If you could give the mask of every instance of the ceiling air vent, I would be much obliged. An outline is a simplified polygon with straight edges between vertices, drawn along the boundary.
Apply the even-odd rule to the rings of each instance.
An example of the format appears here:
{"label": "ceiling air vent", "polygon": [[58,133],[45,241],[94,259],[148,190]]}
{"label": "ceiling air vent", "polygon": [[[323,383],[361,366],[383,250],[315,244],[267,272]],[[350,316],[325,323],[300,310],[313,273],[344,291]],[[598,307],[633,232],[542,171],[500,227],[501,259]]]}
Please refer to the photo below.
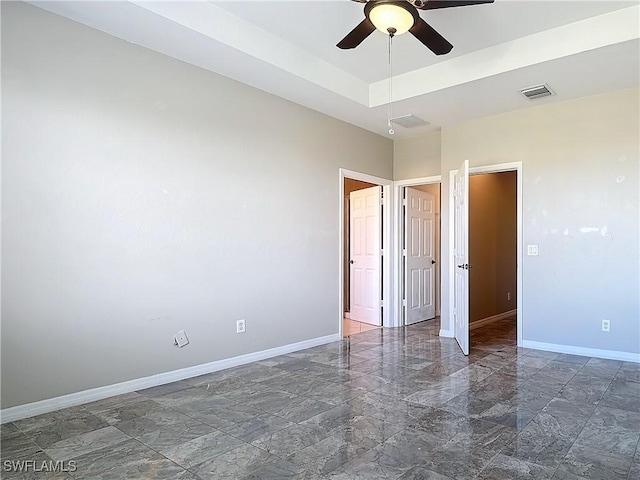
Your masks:
{"label": "ceiling air vent", "polygon": [[547,84],[542,84],[522,89],[520,91],[527,99],[532,100],[556,94],[551,90]]}
{"label": "ceiling air vent", "polygon": [[421,126],[424,126],[430,123],[414,115],[410,114],[402,116],[393,118],[390,120],[395,124],[402,126],[406,128],[413,128]]}

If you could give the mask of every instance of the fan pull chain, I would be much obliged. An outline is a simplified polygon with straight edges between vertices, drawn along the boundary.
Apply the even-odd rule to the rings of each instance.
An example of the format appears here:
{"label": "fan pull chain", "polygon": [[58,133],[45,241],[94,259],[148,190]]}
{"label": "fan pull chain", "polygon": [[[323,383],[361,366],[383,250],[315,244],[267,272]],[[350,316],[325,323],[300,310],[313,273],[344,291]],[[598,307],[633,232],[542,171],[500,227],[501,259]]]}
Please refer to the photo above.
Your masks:
{"label": "fan pull chain", "polygon": [[388,122],[389,134],[392,135],[395,133],[392,127],[392,77],[393,79],[392,72],[392,49],[393,33],[390,32],[389,37],[388,49],[389,61],[389,91],[388,114]]}

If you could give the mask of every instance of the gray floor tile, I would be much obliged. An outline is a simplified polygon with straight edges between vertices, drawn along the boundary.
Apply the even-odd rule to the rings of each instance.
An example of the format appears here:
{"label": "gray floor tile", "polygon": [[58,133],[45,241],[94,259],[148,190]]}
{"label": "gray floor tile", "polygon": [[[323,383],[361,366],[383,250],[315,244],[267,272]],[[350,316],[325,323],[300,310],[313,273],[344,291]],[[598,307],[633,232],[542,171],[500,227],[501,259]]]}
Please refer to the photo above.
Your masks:
{"label": "gray floor tile", "polygon": [[300,424],[325,432],[327,435],[333,430],[340,427],[353,420],[361,416],[354,411],[349,404],[343,404],[327,410],[304,421]]}
{"label": "gray floor tile", "polygon": [[117,428],[132,437],[152,448],[156,449],[173,446],[202,436],[214,432],[215,428],[175,411],[170,411],[161,413],[155,412],[139,418],[119,423]]}
{"label": "gray floor tile", "polygon": [[[438,337],[439,322],[429,321],[397,329],[372,330],[333,343],[168,384],[2,425],[2,460],[46,460],[52,458],[77,463],[78,471],[46,475],[29,472],[24,478],[109,478],[180,479],[237,478],[317,480],[330,478],[451,479],[549,479],[581,480],[597,478],[635,480],[640,476],[640,365],[519,348],[515,344],[515,322],[508,318],[472,332],[470,356],[463,356],[454,339]],[[23,478],[5,470],[2,478]]]}
{"label": "gray floor tile", "polygon": [[636,450],[640,437],[640,413],[626,411],[599,405],[576,440],[579,445],[632,457]]}
{"label": "gray floor tile", "polygon": [[616,376],[609,386],[602,398],[600,404],[605,406],[627,410],[640,413],[640,384],[634,380],[628,380],[628,378]]}
{"label": "gray floor tile", "polygon": [[78,435],[56,442],[45,449],[45,453],[54,461],[62,461],[69,460],[93,451],[123,443],[131,439],[129,436],[112,426],[109,426],[104,428]]}
{"label": "gray floor tile", "polygon": [[346,437],[339,432],[330,435],[324,439],[287,457],[288,461],[296,465],[300,470],[304,470],[314,475],[324,476],[335,470],[351,460],[361,455],[372,448],[376,445],[375,440],[369,440],[362,443],[355,443],[351,442],[349,437],[345,438]]}
{"label": "gray floor tile", "polygon": [[275,480],[298,479],[303,472],[298,466],[286,460],[276,457],[272,460],[264,462],[263,461],[260,467],[238,478],[242,480]]}
{"label": "gray floor tile", "polygon": [[266,462],[273,461],[277,457],[267,452],[250,444],[244,444],[226,453],[217,456],[212,459],[194,466],[189,470],[204,480],[225,480],[223,479],[235,480],[243,477],[261,468]]}
{"label": "gray floor tile", "polygon": [[423,463],[429,469],[458,480],[470,480],[476,478],[479,473],[486,467],[495,455],[493,452],[485,450],[475,450],[471,451],[460,445],[450,443],[430,454]]}
{"label": "gray floor tile", "polygon": [[43,450],[37,445],[25,434],[20,432],[11,435],[7,435],[0,443],[0,455],[2,460],[17,460],[28,459],[32,456]]}
{"label": "gray floor tile", "polygon": [[29,437],[39,446],[44,449],[62,440],[103,428],[108,426],[108,423],[96,416],[86,411],[64,420],[59,420],[39,427],[28,432]]}
{"label": "gray floor tile", "polygon": [[342,438],[351,443],[359,445],[367,445],[383,443],[391,437],[400,432],[404,427],[397,423],[392,421],[373,417],[358,417],[338,427],[331,432],[335,435],[339,435]]}
{"label": "gray floor tile", "polygon": [[156,397],[153,397],[153,401],[167,408],[174,408],[186,403],[197,401],[208,401],[227,402],[229,405],[231,402],[221,395],[215,395],[207,389],[205,384],[205,386],[192,387],[180,390]]}
{"label": "gray floor tile", "polygon": [[329,478],[336,480],[394,479],[403,474],[408,470],[409,466],[394,455],[395,452],[388,451],[382,448],[372,449],[361,456],[350,461],[332,473]]}
{"label": "gray floor tile", "polygon": [[321,413],[329,410],[333,408],[333,405],[316,400],[304,397],[298,397],[288,401],[281,405],[272,406],[267,409],[267,411],[292,422],[301,422]]}
{"label": "gray floor tile", "polygon": [[105,421],[108,425],[117,425],[118,423],[136,419],[153,412],[166,410],[163,406],[148,398],[141,395],[134,400],[112,405],[98,405],[92,410],[94,415]]}
{"label": "gray floor tile", "polygon": [[18,428],[14,423],[11,422],[0,425],[0,439],[4,439],[4,438],[15,434],[21,432]]}
{"label": "gray floor tile", "polygon": [[220,431],[215,432],[196,438],[184,443],[175,446],[159,449],[160,453],[170,460],[185,468],[189,468],[227,452],[245,443],[242,441]]}
{"label": "gray floor tile", "polygon": [[62,462],[58,463],[55,462],[43,452],[39,452],[30,456],[22,461],[11,460],[7,463],[2,462],[1,478],[4,480],[72,480],[71,473],[75,473],[75,461]]}
{"label": "gray floor tile", "polygon": [[87,414],[87,410],[82,406],[68,408],[20,420],[13,422],[18,429],[26,434],[44,427],[49,427],[56,422],[69,420]]}
{"label": "gray floor tile", "polygon": [[504,455],[498,453],[482,471],[477,478],[479,480],[539,480],[552,479],[556,468],[546,467]]}
{"label": "gray floor tile", "polygon": [[252,407],[241,405],[221,406],[217,404],[212,405],[210,402],[196,402],[189,404],[185,404],[176,408],[181,412],[190,417],[217,429],[233,428],[236,424],[244,422],[264,413]]}
{"label": "gray floor tile", "polygon": [[314,444],[327,437],[329,435],[320,429],[298,424],[294,424],[274,432],[270,432],[258,437],[251,442],[254,446],[272,454],[277,455],[284,458]]}
{"label": "gray floor tile", "polygon": [[422,466],[416,466],[411,468],[401,476],[396,479],[399,480],[455,480],[450,477],[441,474],[428,469]]}
{"label": "gray floor tile", "polygon": [[221,427],[221,430],[230,435],[245,442],[250,442],[267,434],[276,432],[292,425],[290,421],[268,413],[262,413],[246,420],[227,427]]}
{"label": "gray floor tile", "polygon": [[556,474],[556,478],[570,478],[567,474],[590,480],[606,480],[627,479],[629,474],[632,463],[632,458],[612,453],[606,452],[575,444],[569,451],[564,459],[559,466]]}
{"label": "gray floor tile", "polygon": [[79,478],[104,479],[145,478],[143,479],[192,478],[185,470],[156,452],[134,440],[131,440],[114,446],[105,448],[85,454],[76,458],[77,471],[72,474]]}
{"label": "gray floor tile", "polygon": [[539,414],[539,410],[530,409],[517,403],[507,402],[497,402],[481,413],[473,416],[475,418],[507,426],[519,430],[523,429]]}
{"label": "gray floor tile", "polygon": [[409,427],[419,431],[427,432],[431,435],[437,437],[442,443],[446,442],[459,433],[470,431],[471,418],[456,414],[440,409],[433,408],[427,409],[425,413],[414,421],[409,424]]}
{"label": "gray floor tile", "polygon": [[471,420],[461,432],[454,435],[444,446],[455,446],[463,448],[471,452],[486,451],[484,452],[497,454],[513,442],[517,435],[517,431],[515,429],[502,425],[480,420]]}

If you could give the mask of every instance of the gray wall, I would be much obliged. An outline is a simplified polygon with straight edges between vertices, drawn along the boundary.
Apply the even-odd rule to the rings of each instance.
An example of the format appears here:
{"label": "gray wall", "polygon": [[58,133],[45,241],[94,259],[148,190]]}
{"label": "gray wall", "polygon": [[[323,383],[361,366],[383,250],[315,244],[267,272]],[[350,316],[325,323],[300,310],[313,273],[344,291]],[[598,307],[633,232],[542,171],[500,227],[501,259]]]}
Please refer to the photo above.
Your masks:
{"label": "gray wall", "polygon": [[441,151],[441,132],[435,132],[423,136],[397,140],[394,143],[394,180],[400,180],[440,175]]}
{"label": "gray wall", "polygon": [[[391,179],[393,142],[230,80],[136,46],[24,4],[2,2],[2,404],[3,408],[337,333],[339,329],[339,166]],[[192,344],[179,350],[172,345],[173,334],[185,328]],[[234,322],[245,317],[248,332],[237,336]]]}
{"label": "gray wall", "polygon": [[[468,158],[472,167],[519,161],[523,161],[523,244],[538,244],[540,256],[525,256],[523,263],[523,340],[632,353],[640,353],[639,256],[640,231],[639,204],[640,179],[639,172],[640,155],[639,90],[635,88],[485,118],[442,129],[442,154],[443,192],[449,192],[449,172]],[[443,251],[449,250],[449,197],[442,193]],[[443,259],[443,298],[449,295],[447,276],[449,262],[446,254]],[[453,329],[447,303],[443,305],[443,328]],[[611,319],[611,330],[608,334],[601,331],[601,319]]]}

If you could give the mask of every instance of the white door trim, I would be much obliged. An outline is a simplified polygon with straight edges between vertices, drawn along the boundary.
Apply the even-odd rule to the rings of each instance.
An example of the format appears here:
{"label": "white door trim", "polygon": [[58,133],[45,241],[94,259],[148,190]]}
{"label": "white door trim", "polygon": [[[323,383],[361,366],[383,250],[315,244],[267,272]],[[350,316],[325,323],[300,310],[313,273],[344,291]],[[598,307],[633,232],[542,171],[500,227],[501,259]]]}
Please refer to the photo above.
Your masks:
{"label": "white door trim", "polygon": [[[402,237],[402,191],[404,187],[421,185],[426,184],[441,184],[442,178],[440,174],[436,176],[422,177],[400,180],[393,182],[393,202],[394,200],[393,230],[394,234],[393,239],[393,276],[393,297],[394,301],[392,309],[394,313],[393,322],[390,326],[397,327],[403,326],[402,305],[402,280],[401,276],[402,270],[402,245],[400,244]],[[437,261],[441,263],[441,257]],[[443,254],[440,249],[440,256]],[[442,297],[440,304],[442,306]]]}
{"label": "white door trim", "polygon": [[[512,162],[487,166],[473,167],[469,168],[469,175],[515,171],[517,172],[517,191],[516,195],[517,201],[517,275],[517,346],[523,346],[523,300],[522,295],[523,287],[522,256],[523,252],[522,217],[523,210],[522,193],[522,162]],[[457,170],[450,171],[449,196],[449,242],[447,255],[451,258],[453,254],[453,245],[452,241],[454,224],[453,223],[453,188],[452,179]],[[453,302],[455,266],[453,262],[449,262],[449,312],[453,312]],[[441,331],[441,336],[453,336],[453,327],[451,331]]]}
{"label": "white door trim", "polygon": [[345,234],[344,229],[344,179],[348,178],[368,182],[382,186],[384,202],[382,208],[383,215],[382,224],[383,257],[382,264],[383,268],[382,279],[383,310],[382,321],[382,327],[388,327],[393,326],[393,316],[391,312],[394,301],[391,290],[392,278],[395,278],[392,261],[393,251],[391,225],[391,214],[394,202],[391,193],[393,184],[392,180],[379,177],[346,169],[340,167],[339,172],[339,250],[339,288],[338,292],[339,304],[339,331],[341,338],[343,334],[344,297],[344,252],[343,243]]}

